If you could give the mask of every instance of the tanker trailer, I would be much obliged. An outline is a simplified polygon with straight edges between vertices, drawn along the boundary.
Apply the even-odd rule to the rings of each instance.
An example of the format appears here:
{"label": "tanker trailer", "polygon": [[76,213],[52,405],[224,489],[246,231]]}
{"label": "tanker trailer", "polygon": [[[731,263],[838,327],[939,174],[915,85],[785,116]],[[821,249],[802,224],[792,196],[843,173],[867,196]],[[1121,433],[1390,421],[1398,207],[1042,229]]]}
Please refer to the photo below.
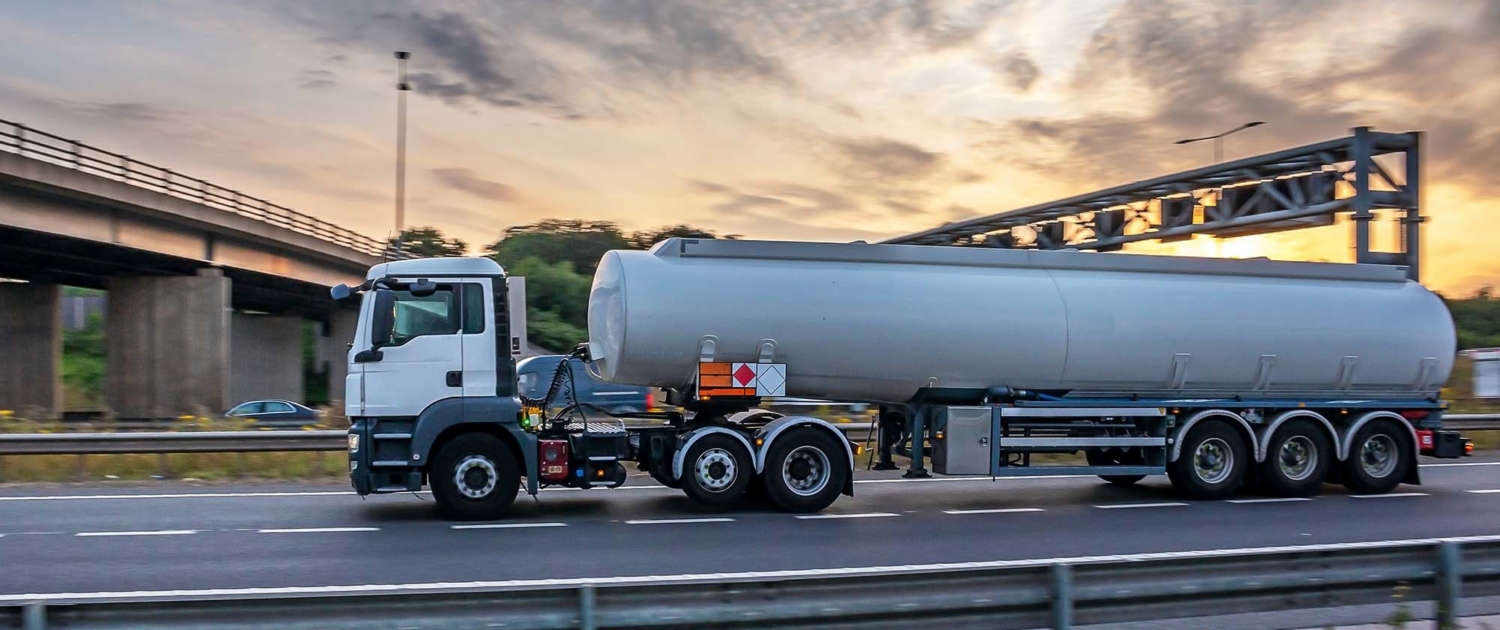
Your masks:
{"label": "tanker trailer", "polygon": [[[1337,479],[1357,492],[1385,492],[1402,482],[1418,483],[1415,455],[1459,456],[1465,451],[1461,437],[1440,430],[1439,391],[1452,367],[1455,330],[1442,301],[1396,267],[949,247],[670,239],[645,252],[609,251],[597,269],[589,305],[589,368],[606,381],[664,388],[708,425],[739,416],[754,425],[772,419],[768,413],[743,413],[764,398],[783,396],[906,406],[917,434],[909,475],[926,476],[925,451],[930,445],[934,473],[1001,476],[1088,473],[1122,484],[1163,472],[1190,498],[1229,496],[1248,481],[1280,494],[1302,497]],[[1031,459],[1039,453],[1083,453],[1087,465],[1038,466]]]}

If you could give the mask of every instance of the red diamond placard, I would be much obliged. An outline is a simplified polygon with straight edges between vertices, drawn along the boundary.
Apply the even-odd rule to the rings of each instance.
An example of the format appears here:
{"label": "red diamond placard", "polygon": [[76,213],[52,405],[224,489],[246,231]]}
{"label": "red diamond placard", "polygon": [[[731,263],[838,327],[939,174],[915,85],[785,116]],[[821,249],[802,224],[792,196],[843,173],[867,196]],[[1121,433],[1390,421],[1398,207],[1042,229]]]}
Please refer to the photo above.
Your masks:
{"label": "red diamond placard", "polygon": [[756,370],[748,364],[742,364],[733,372],[732,376],[734,377],[736,386],[742,387],[746,387],[753,383],[756,377]]}

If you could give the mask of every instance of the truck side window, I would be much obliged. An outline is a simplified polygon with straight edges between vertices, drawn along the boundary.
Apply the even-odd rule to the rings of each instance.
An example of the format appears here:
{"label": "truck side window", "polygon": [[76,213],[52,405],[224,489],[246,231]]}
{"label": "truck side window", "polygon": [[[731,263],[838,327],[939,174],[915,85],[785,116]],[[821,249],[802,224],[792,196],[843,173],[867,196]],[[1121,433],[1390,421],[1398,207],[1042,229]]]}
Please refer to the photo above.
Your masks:
{"label": "truck side window", "polygon": [[485,332],[485,314],[483,288],[479,283],[464,283],[463,287],[464,305],[464,314],[463,333],[468,334],[475,334]]}
{"label": "truck side window", "polygon": [[458,309],[452,285],[440,285],[438,290],[431,295],[417,298],[406,291],[395,291],[394,320],[392,337],[385,346],[400,346],[419,336],[457,334],[459,330]]}

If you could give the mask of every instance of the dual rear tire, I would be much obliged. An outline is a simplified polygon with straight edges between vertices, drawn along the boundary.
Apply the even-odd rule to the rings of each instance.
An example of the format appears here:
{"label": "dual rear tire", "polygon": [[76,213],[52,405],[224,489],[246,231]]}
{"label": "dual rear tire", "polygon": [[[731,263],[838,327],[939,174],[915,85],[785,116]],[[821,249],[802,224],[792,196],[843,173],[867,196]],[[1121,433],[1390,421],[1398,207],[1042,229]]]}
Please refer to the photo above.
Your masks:
{"label": "dual rear tire", "polygon": [[1295,418],[1278,427],[1268,443],[1264,459],[1257,464],[1243,432],[1226,421],[1208,419],[1192,427],[1182,439],[1179,457],[1168,465],[1168,476],[1178,492],[1189,498],[1203,500],[1227,499],[1248,483],[1272,495],[1284,497],[1306,497],[1316,494],[1338,465],[1338,479],[1352,492],[1358,494],[1379,494],[1391,491],[1409,476],[1415,453],[1405,426],[1390,418],[1377,418],[1363,425],[1351,438],[1347,459],[1340,463],[1328,433],[1311,418]]}
{"label": "dual rear tire", "polygon": [[762,494],[780,509],[798,514],[821,511],[833,503],[844,489],[850,473],[846,449],[826,431],[812,427],[794,427],[775,439],[767,453],[761,474],[757,478],[752,455],[741,442],[728,434],[718,433],[706,435],[694,441],[684,456],[681,478],[677,480],[685,494],[696,503],[714,509],[726,509],[740,504],[750,494]]}

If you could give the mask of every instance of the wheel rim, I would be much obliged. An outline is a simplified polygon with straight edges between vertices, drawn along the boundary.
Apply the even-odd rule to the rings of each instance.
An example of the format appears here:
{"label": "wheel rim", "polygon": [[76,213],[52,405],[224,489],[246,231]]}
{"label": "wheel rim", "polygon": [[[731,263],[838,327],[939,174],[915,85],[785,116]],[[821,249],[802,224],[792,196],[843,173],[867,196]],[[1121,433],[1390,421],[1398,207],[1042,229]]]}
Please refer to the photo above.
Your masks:
{"label": "wheel rim", "polygon": [[1208,484],[1216,484],[1225,481],[1232,473],[1234,464],[1232,451],[1224,440],[1220,438],[1209,438],[1198,445],[1194,452],[1193,463],[1195,474],[1204,482]]}
{"label": "wheel rim", "polygon": [[827,455],[820,449],[810,446],[800,446],[793,450],[783,461],[782,472],[783,481],[787,488],[799,496],[809,496],[818,494],[828,485],[831,467]]}
{"label": "wheel rim", "polygon": [[1379,434],[1369,437],[1362,445],[1360,451],[1360,463],[1364,472],[1372,478],[1383,478],[1389,476],[1397,466],[1398,458],[1396,444],[1390,436],[1383,434]]}
{"label": "wheel rim", "polygon": [[491,494],[496,486],[499,475],[493,462],[487,457],[478,454],[465,456],[455,468],[454,481],[460,493],[467,498],[476,500],[485,498]]}
{"label": "wheel rim", "polygon": [[1318,462],[1318,452],[1310,438],[1302,435],[1296,435],[1283,442],[1278,452],[1278,465],[1281,472],[1286,478],[1292,481],[1302,481],[1308,479],[1316,469]]}
{"label": "wheel rim", "polygon": [[737,467],[735,458],[726,450],[721,448],[712,448],[703,452],[695,461],[694,472],[699,486],[712,492],[721,492],[731,487],[737,478]]}

